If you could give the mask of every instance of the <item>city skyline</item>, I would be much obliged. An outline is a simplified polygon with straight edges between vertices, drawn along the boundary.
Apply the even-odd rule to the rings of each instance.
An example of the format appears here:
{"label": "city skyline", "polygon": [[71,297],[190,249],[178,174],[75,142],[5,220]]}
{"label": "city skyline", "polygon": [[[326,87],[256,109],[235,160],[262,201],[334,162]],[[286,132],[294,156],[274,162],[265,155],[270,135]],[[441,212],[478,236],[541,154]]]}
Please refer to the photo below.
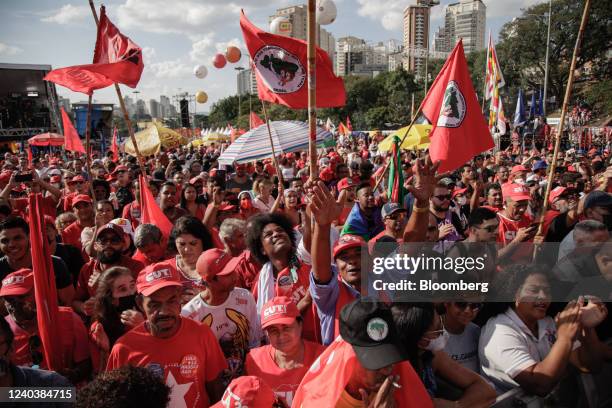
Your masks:
{"label": "city skyline", "polygon": [[[121,30],[143,48],[145,70],[137,89],[141,98],[145,101],[165,95],[171,96],[183,92],[194,94],[201,89],[209,94],[209,102],[197,107],[197,111],[208,111],[218,99],[237,94],[237,73],[233,68],[237,66],[247,67],[245,56],[237,65],[229,64],[222,70],[214,69],[209,61],[215,53],[232,44],[239,45],[244,54],[245,49],[238,23],[240,6],[244,6],[248,17],[258,26],[267,30],[269,19],[279,9],[300,5],[304,2],[284,0],[252,0],[244,4],[234,1],[211,0],[204,5],[194,0],[177,0],[171,9],[162,0],[110,0],[105,2],[109,17]],[[91,59],[95,37],[90,10],[86,4],[67,3],[61,0],[24,0],[19,2],[1,2],[0,7],[5,24],[0,26],[0,62],[50,64],[55,68],[86,63]],[[339,16],[334,23],[324,27],[335,39],[350,36],[364,39],[368,45],[402,38],[403,9],[417,0],[407,1],[391,0],[382,7],[378,3],[365,0],[336,0]],[[502,25],[521,13],[520,9],[541,2],[537,0],[508,0],[487,9],[487,31],[491,28],[495,38]],[[453,2],[442,0],[440,5],[432,8],[430,34],[430,42],[434,39],[435,30],[443,23],[445,6]],[[111,87],[95,93],[93,99],[99,103],[117,103],[117,96]],[[58,86],[58,94],[73,101],[85,101],[86,95],[78,94]],[[209,76],[203,80],[195,79],[192,68],[199,63],[207,65]],[[133,89],[122,86],[123,95],[135,97]],[[482,0],[488,7],[495,0]]]}

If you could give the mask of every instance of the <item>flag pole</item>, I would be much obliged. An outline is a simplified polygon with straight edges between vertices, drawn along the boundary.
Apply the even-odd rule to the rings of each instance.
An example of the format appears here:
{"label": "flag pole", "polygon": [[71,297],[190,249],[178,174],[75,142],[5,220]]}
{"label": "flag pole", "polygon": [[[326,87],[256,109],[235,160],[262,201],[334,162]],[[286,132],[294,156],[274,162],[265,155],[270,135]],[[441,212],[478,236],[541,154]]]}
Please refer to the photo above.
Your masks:
{"label": "flag pole", "polygon": [[270,143],[272,152],[274,165],[280,182],[284,183],[282,172],[278,163],[276,155],[273,141],[271,133],[271,129],[268,116],[267,111],[264,100],[261,100],[263,109],[264,116],[266,123]]}
{"label": "flag pole", "polygon": [[91,124],[90,122],[91,118],[92,106],[92,102],[93,92],[88,95],[88,105],[86,119],[86,155],[86,170],[88,178],[89,189],[93,199],[95,208],[95,194],[93,188],[91,170],[91,157],[90,144]]}
{"label": "flag pole", "polygon": [[[559,123],[556,136],[553,154],[553,160],[548,167],[547,184],[544,197],[544,201],[542,211],[540,215],[538,231],[536,235],[541,235],[543,231],[543,225],[544,217],[549,206],[548,202],[558,155],[560,148],[561,135],[563,134],[565,119],[574,81],[574,77],[577,58],[580,50],[582,39],[588,19],[591,2],[591,0],[586,0],[585,3],[579,31],[577,36],[569,71],[569,75]],[[534,257],[537,250],[537,246],[534,250]]]}
{"label": "flag pole", "polygon": [[[142,175],[146,175],[143,157],[140,152],[138,146],[134,133],[132,125],[122,94],[121,90],[118,84],[114,82],[114,86],[119,100],[119,103],[124,115],[124,119],[126,123],[128,130],[137,158]],[[99,21],[95,7],[93,3],[93,0],[89,0],[89,4],[97,27],[99,25]]]}
{"label": "flag pole", "polygon": [[316,39],[316,0],[308,0],[307,27],[307,34],[308,40],[307,44],[308,78],[308,107],[309,129],[309,146],[310,168],[310,179],[313,181],[318,174],[317,163],[316,138],[316,51],[315,47]]}
{"label": "flag pole", "polygon": [[[420,105],[416,113],[412,118],[410,123],[407,128],[399,144],[399,148],[401,149],[401,147],[405,139],[408,135],[417,118],[418,118],[422,110],[423,104]],[[384,169],[379,178],[378,178],[374,187],[375,191],[384,178],[387,171],[388,171],[391,161],[388,161],[386,164]]]}

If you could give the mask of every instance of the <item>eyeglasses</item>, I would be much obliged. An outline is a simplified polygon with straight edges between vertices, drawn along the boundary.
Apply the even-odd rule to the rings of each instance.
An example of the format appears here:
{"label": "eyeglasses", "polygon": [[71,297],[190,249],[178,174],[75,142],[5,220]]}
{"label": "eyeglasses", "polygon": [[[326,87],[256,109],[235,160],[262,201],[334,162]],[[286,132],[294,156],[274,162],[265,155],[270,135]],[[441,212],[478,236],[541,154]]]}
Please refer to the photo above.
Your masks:
{"label": "eyeglasses", "polygon": [[113,244],[118,244],[122,242],[122,240],[118,237],[115,236],[113,237],[99,238],[95,241],[98,243],[102,245]]}
{"label": "eyeglasses", "polygon": [[462,310],[464,310],[468,308],[469,307],[472,311],[476,311],[481,309],[483,307],[483,303],[481,302],[464,302],[460,301],[462,302],[454,302],[454,305],[458,308]]}
{"label": "eyeglasses", "polygon": [[33,365],[38,366],[42,363],[43,359],[43,355],[40,349],[41,349],[42,343],[40,337],[37,335],[33,335],[29,337],[28,342],[29,349]]}
{"label": "eyeglasses", "polygon": [[453,197],[449,194],[447,195],[434,195],[434,197],[441,201],[448,200],[449,200]]}

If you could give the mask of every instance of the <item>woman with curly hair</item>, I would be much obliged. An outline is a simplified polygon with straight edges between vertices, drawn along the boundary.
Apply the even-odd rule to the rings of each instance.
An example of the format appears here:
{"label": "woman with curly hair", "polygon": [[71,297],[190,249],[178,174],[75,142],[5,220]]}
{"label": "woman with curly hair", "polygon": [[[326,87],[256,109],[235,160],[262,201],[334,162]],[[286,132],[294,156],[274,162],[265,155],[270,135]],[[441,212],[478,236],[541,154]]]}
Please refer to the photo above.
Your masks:
{"label": "woman with curly hair", "polygon": [[498,303],[489,304],[496,310],[481,331],[479,343],[479,358],[482,372],[495,386],[499,394],[520,386],[528,393],[540,396],[546,396],[556,387],[567,372],[570,363],[582,370],[588,371],[594,368],[598,359],[599,341],[593,327],[588,327],[582,323],[582,310],[585,300],[582,296],[568,303],[555,319],[547,315],[552,300],[550,282],[546,273],[537,265],[512,265],[499,274],[493,284],[490,298]]}
{"label": "woman with curly hair", "polygon": [[94,298],[94,309],[93,322],[90,328],[91,349],[94,372],[103,371],[106,366],[107,359],[112,347],[119,337],[132,328],[144,321],[144,317],[137,309],[135,301],[136,292],[135,283],[132,273],[128,268],[116,266],[105,271],[100,278],[96,294]]}
{"label": "woman with curly hair", "polygon": [[173,258],[166,262],[178,271],[183,285],[182,304],[186,304],[204,288],[201,277],[196,270],[196,263],[201,253],[207,250],[215,247],[210,233],[202,221],[192,216],[182,216],[176,222],[171,233],[169,243],[169,248],[178,254]]}
{"label": "woman with curly hair", "polygon": [[260,314],[264,304],[277,296],[288,296],[297,304],[298,308],[304,319],[304,338],[313,341],[319,340],[318,325],[315,320],[316,314],[309,291],[309,277],[311,266],[303,262],[298,255],[295,234],[291,221],[284,215],[277,213],[263,213],[251,218],[247,232],[247,244],[251,252],[263,265],[253,287],[253,293],[257,302],[258,311]]}

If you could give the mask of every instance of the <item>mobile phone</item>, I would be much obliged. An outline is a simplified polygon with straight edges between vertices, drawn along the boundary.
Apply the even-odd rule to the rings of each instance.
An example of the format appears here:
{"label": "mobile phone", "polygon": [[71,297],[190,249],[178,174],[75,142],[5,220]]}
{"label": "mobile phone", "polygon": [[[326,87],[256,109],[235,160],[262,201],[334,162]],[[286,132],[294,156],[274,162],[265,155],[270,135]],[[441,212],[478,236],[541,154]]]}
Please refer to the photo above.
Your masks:
{"label": "mobile phone", "polygon": [[24,174],[17,174],[15,177],[15,181],[18,182],[22,183],[23,182],[31,182],[33,181],[33,177],[32,173],[26,173]]}

